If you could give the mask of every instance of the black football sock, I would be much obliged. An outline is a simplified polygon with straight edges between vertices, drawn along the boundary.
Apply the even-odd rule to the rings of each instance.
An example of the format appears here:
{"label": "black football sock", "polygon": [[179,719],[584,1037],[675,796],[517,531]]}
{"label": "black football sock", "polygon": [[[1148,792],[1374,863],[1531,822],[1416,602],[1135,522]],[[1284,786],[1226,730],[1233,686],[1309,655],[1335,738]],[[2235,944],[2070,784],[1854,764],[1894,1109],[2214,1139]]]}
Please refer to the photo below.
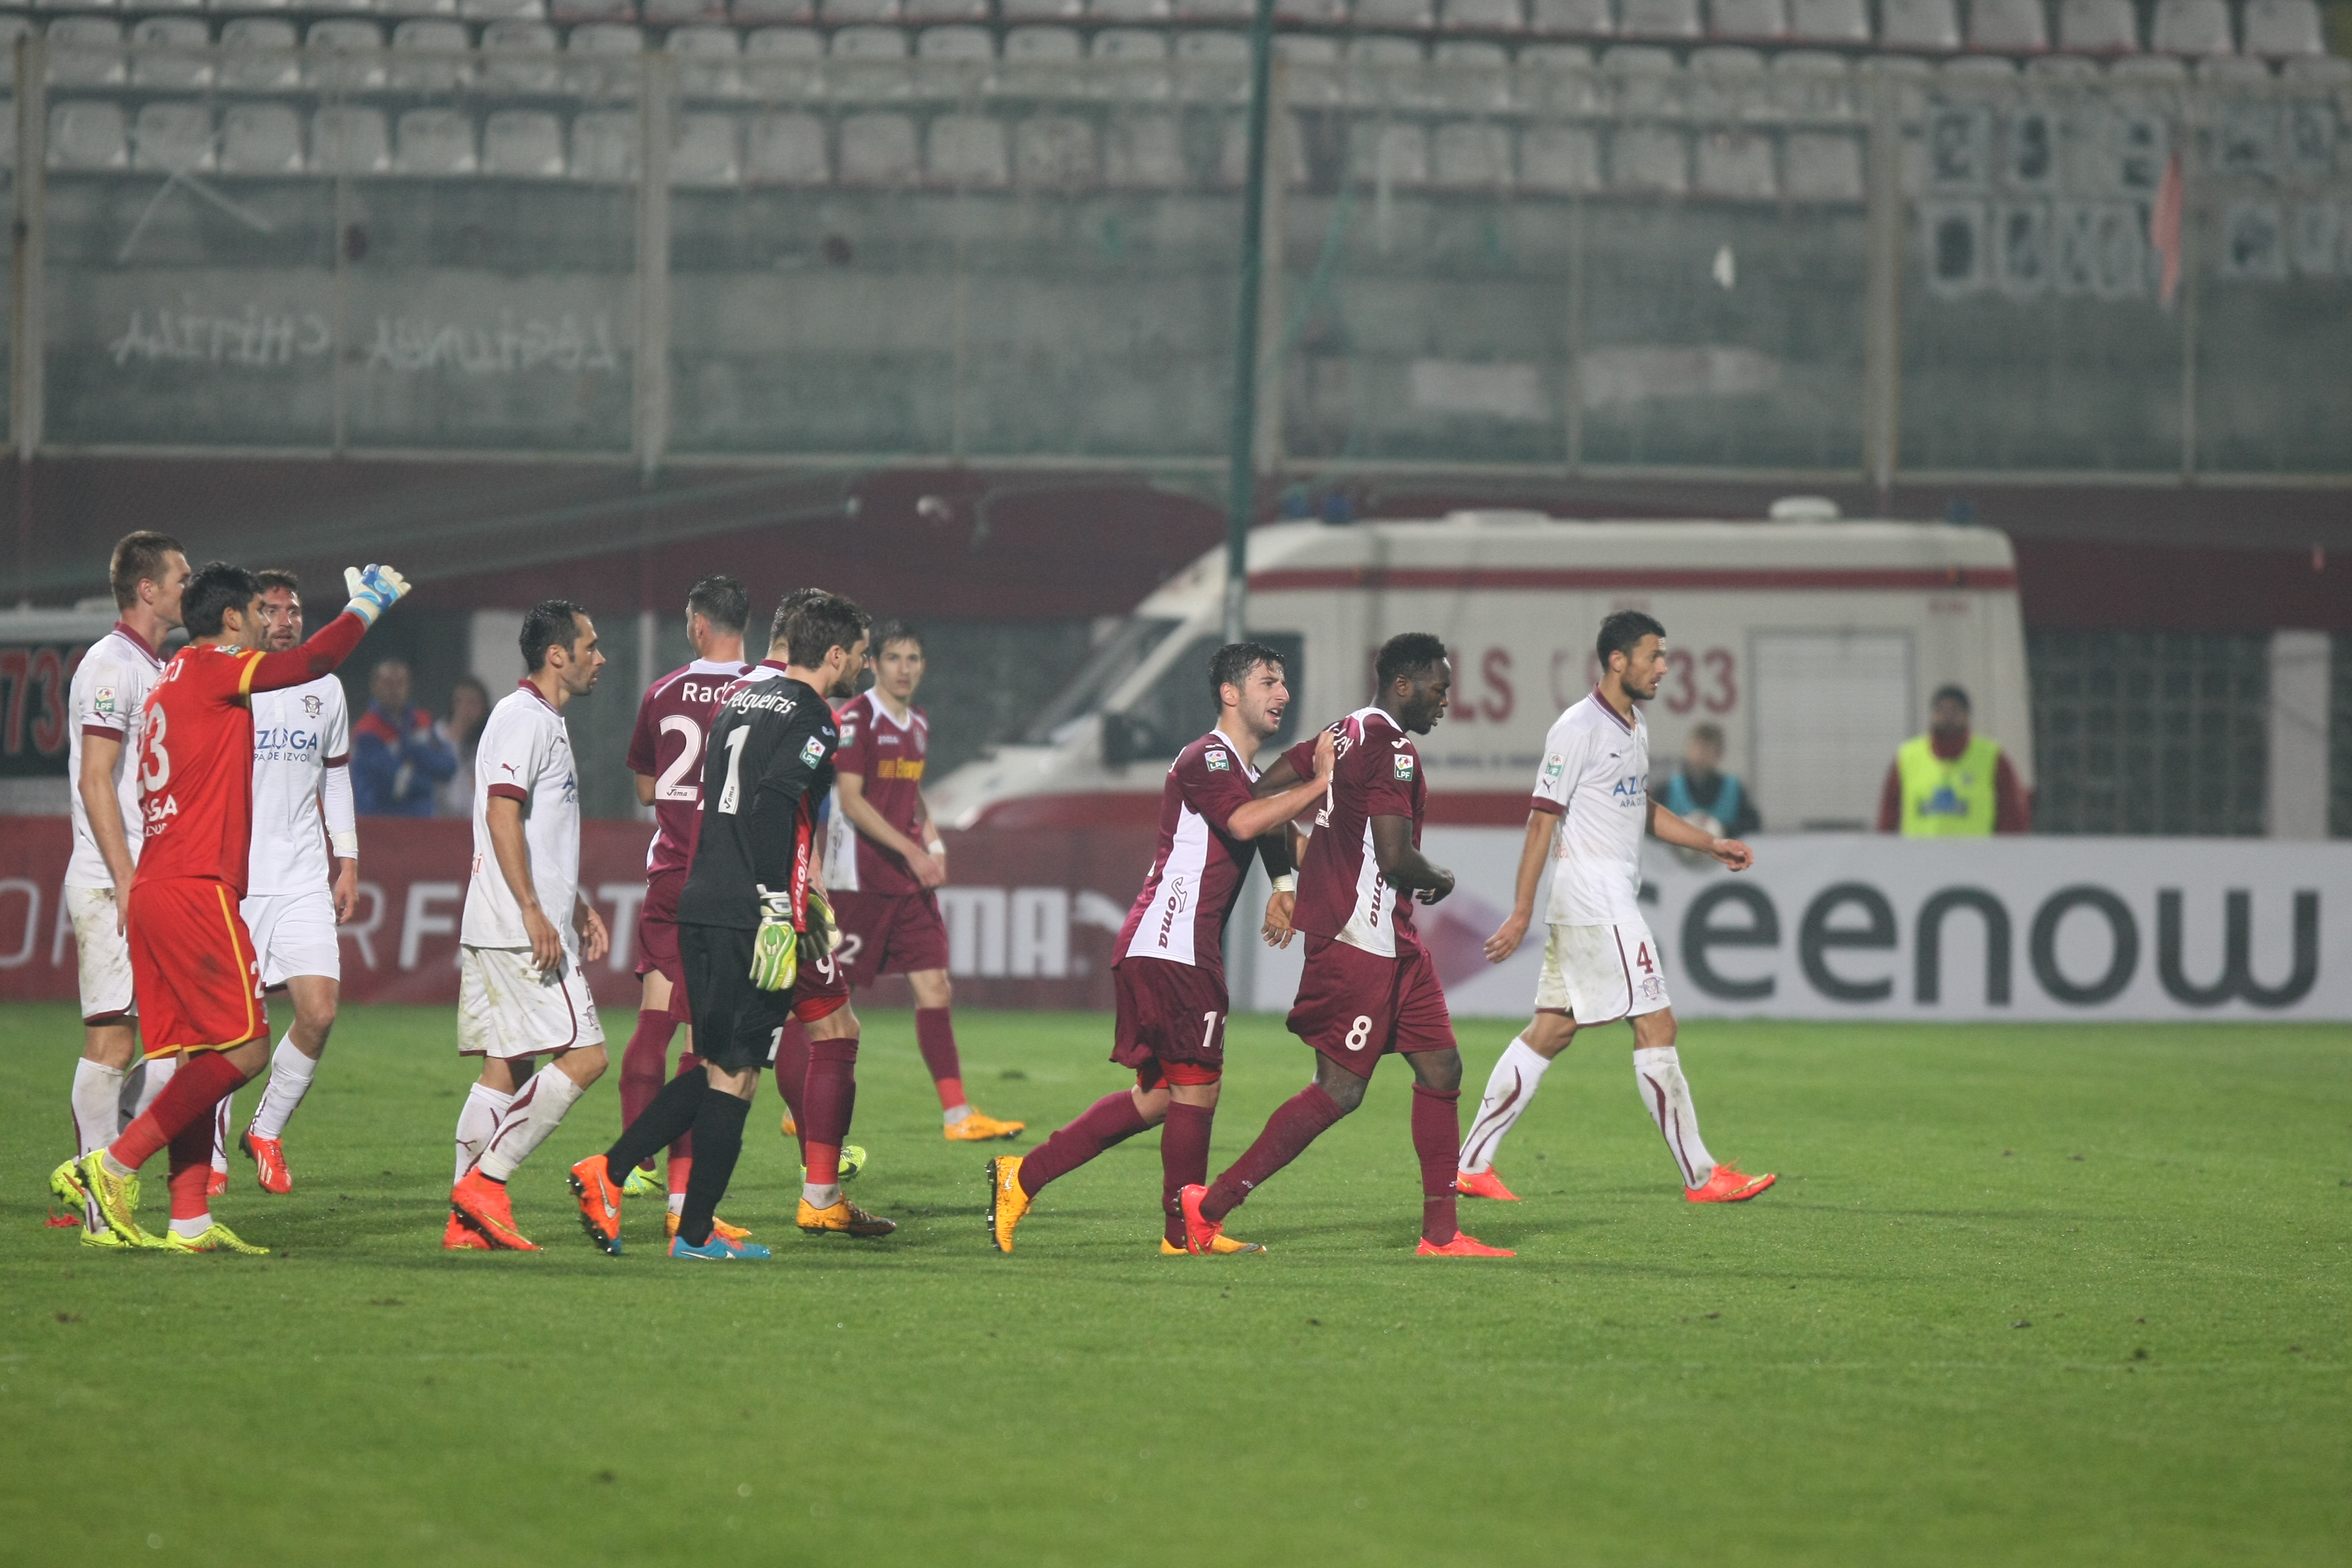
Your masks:
{"label": "black football sock", "polygon": [[695,1146],[694,1163],[688,1177],[678,1236],[690,1246],[702,1247],[711,1239],[716,1205],[727,1189],[740,1152],[750,1102],[715,1088],[704,1090],[692,1126]]}
{"label": "black football sock", "polygon": [[614,1182],[625,1181],[628,1172],[663,1149],[694,1127],[700,1100],[708,1087],[708,1079],[698,1068],[671,1079],[621,1135],[606,1154],[608,1172]]}

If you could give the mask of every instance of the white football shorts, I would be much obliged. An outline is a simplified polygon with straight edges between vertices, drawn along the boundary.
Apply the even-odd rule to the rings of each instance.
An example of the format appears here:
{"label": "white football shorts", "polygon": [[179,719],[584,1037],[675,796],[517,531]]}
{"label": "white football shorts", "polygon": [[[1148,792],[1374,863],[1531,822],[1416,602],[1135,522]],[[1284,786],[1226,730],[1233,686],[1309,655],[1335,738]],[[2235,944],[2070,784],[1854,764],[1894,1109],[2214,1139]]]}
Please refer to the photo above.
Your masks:
{"label": "white football shorts", "polygon": [[516,1058],[604,1044],[604,1036],[577,957],[569,953],[556,973],[545,974],[533,965],[530,949],[460,947],[459,1054]]}
{"label": "white football shorts", "polygon": [[118,928],[116,900],[112,888],[66,887],[62,891],[76,940],[79,997],[82,1015],[86,1021],[108,1020],[135,1014],[134,984],[126,934]]}
{"label": "white football shorts", "polygon": [[320,976],[340,981],[340,955],[332,897],[324,887],[295,893],[250,895],[242,900],[240,910],[260,958],[261,977],[266,989],[283,985],[292,975]]}
{"label": "white football shorts", "polygon": [[1535,1004],[1537,1011],[1565,1011],[1580,1026],[1604,1024],[1663,1010],[1670,1006],[1658,948],[1645,923],[1637,918],[1611,924],[1550,925]]}

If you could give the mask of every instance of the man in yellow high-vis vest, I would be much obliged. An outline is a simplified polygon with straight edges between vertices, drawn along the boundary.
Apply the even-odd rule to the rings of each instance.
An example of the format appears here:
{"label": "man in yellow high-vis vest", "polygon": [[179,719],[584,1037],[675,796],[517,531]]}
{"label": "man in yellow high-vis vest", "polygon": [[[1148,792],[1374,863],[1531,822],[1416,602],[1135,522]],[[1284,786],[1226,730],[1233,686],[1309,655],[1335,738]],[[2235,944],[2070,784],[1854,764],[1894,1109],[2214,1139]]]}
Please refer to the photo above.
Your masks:
{"label": "man in yellow high-vis vest", "polygon": [[2031,826],[2031,802],[2000,745],[1990,739],[1971,734],[1969,696],[1955,684],[1937,689],[1932,701],[1930,731],[1902,744],[1885,779],[1877,830],[1909,837],[1965,837],[2028,832]]}

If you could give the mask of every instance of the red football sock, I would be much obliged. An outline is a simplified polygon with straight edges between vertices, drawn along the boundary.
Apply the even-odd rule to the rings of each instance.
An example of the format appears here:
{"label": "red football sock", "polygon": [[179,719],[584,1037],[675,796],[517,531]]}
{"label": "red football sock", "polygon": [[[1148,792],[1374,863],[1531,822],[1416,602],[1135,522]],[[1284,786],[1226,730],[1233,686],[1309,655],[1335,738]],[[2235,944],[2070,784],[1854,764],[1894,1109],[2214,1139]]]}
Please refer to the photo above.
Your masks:
{"label": "red football sock", "polygon": [[1024,1191],[1034,1197],[1044,1186],[1149,1126],[1135,1108],[1132,1091],[1122,1089],[1098,1100],[1076,1119],[1051,1135],[1044,1144],[1024,1158],[1017,1177]]}
{"label": "red football sock", "polygon": [[130,1125],[106,1152],[125,1169],[135,1171],[193,1123],[201,1121],[206,1128],[208,1164],[211,1120],[215,1105],[247,1081],[245,1074],[228,1061],[226,1051],[190,1052],[151,1107]]}
{"label": "red football sock", "polygon": [[1421,1168],[1424,1197],[1423,1238],[1439,1246],[1450,1242],[1459,1234],[1455,1182],[1460,1137],[1459,1090],[1438,1090],[1415,1083],[1411,1115],[1412,1138]]}
{"label": "red football sock", "polygon": [[851,1125],[856,1093],[855,1067],[858,1041],[854,1037],[811,1041],[804,1099],[807,1118],[802,1121],[806,1170],[805,1182],[818,1186],[837,1183],[840,1148]]}
{"label": "red football sock", "polygon": [[209,1114],[199,1117],[173,1136],[170,1143],[169,1181],[171,1217],[175,1220],[195,1220],[209,1213],[209,1188],[215,1137],[214,1118]]}
{"label": "red football sock", "polygon": [[659,1012],[641,1009],[623,1057],[619,1084],[624,1128],[635,1121],[660,1091],[667,1078],[667,1047],[677,1024],[667,1008]]}
{"label": "red football sock", "polygon": [[[693,1152],[692,1136],[689,1131],[669,1145],[669,1191],[682,1192],[690,1169]],[[700,1073],[702,1062],[698,1056],[690,1050],[681,1054],[679,1070],[680,1076]]]}
{"label": "red football sock", "polygon": [[783,1025],[778,1043],[774,1068],[777,1086],[794,1121],[804,1163],[806,1159],[807,1122],[804,1113],[805,1085],[809,1068],[811,1042],[803,1026],[795,1018]]}
{"label": "red football sock", "polygon": [[1318,1085],[1311,1084],[1276,1109],[1257,1138],[1238,1161],[1213,1184],[1201,1205],[1203,1216],[1217,1221],[1240,1205],[1251,1191],[1298,1155],[1319,1133],[1341,1119],[1347,1112]]}
{"label": "red football sock", "polygon": [[960,1058],[954,1037],[950,1009],[945,1008],[918,1008],[915,1015],[918,1047],[935,1085],[943,1110],[952,1110],[968,1103],[961,1076]]}
{"label": "red football sock", "polygon": [[1214,1110],[1171,1100],[1162,1129],[1163,1207],[1166,1216],[1165,1237],[1174,1246],[1185,1246],[1185,1233],[1180,1196],[1182,1186],[1205,1184]]}

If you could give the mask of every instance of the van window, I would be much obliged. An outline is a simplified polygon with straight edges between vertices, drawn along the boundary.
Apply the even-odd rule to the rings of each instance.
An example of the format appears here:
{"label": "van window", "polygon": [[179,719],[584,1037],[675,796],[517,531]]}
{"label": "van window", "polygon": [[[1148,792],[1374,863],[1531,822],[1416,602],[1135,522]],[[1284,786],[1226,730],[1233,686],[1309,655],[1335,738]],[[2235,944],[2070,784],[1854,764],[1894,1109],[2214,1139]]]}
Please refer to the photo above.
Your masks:
{"label": "van window", "polygon": [[[1167,761],[1216,723],[1219,710],[1206,680],[1210,659],[1223,640],[1217,635],[1196,637],[1146,689],[1121,712],[1105,715],[1104,763],[1114,767],[1139,761]],[[1304,689],[1303,637],[1297,634],[1252,634],[1253,640],[1264,642],[1282,655],[1292,700],[1281,729],[1260,752],[1266,759],[1297,731]]]}
{"label": "van window", "polygon": [[1055,700],[1046,707],[1021,735],[1021,744],[1053,745],[1067,739],[1066,730],[1098,709],[1107,696],[1129,678],[1162,642],[1182,624],[1174,617],[1135,617],[1119,628]]}

